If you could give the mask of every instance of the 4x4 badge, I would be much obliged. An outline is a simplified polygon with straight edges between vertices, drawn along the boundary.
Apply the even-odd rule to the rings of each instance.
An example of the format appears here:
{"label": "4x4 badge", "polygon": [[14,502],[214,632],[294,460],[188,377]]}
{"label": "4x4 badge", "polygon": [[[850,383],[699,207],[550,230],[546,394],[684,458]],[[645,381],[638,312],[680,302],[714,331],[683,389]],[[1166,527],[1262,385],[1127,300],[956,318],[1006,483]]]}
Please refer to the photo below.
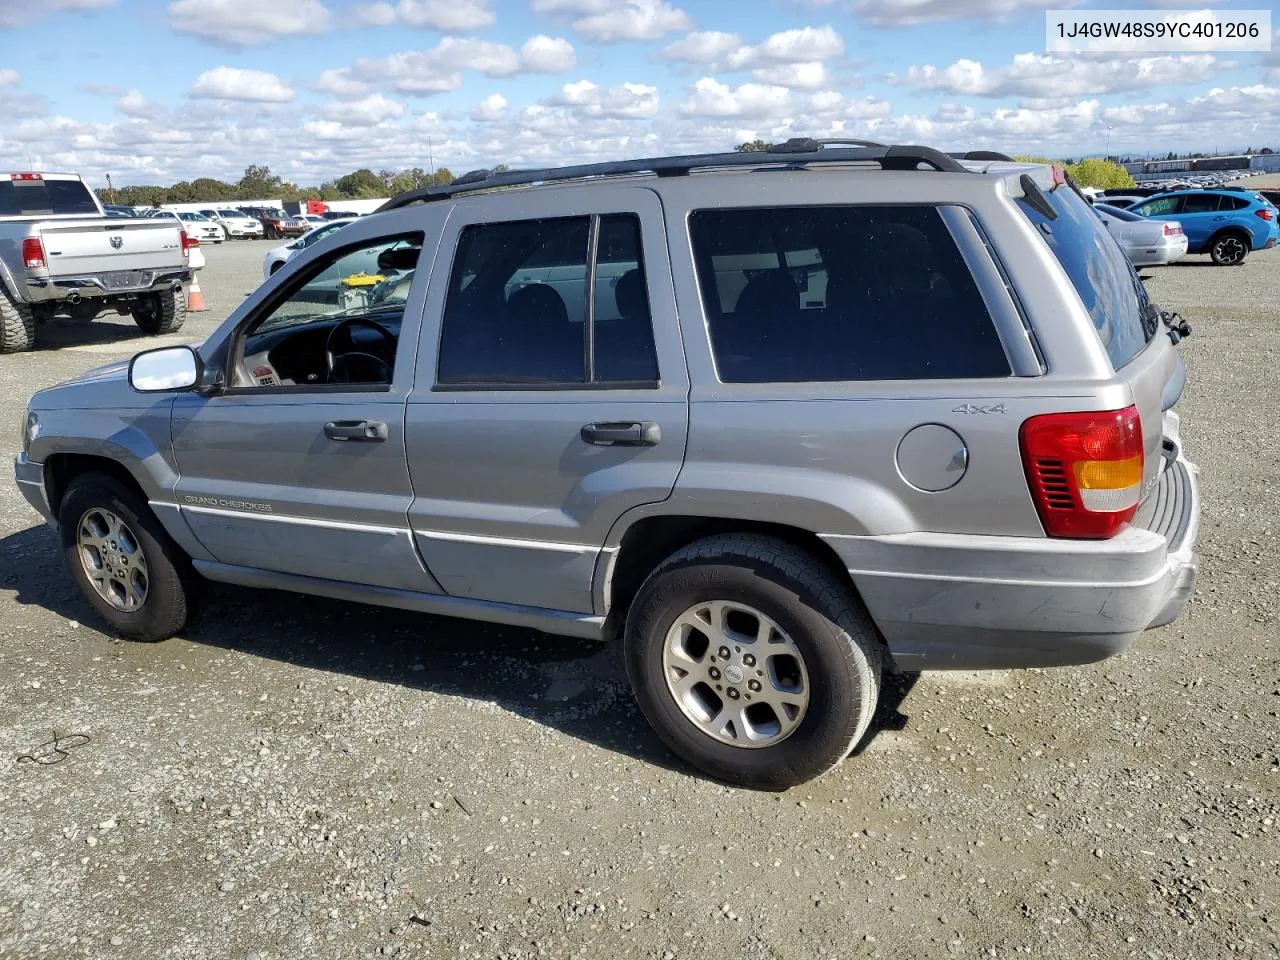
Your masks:
{"label": "4x4 badge", "polygon": [[1005,403],[984,406],[969,403],[965,403],[953,408],[952,413],[971,414],[1006,414],[1007,411]]}

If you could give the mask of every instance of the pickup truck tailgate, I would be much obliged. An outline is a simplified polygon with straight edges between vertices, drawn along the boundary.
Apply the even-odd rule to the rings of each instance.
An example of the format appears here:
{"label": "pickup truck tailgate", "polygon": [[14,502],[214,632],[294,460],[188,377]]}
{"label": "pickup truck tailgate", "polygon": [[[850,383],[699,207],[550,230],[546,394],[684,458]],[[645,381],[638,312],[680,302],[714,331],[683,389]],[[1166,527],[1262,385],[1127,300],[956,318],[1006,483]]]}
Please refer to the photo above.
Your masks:
{"label": "pickup truck tailgate", "polygon": [[50,277],[54,279],[119,272],[173,269],[184,265],[180,233],[178,226],[159,220],[102,219],[95,218],[82,220],[53,220],[40,222],[37,227],[44,244]]}

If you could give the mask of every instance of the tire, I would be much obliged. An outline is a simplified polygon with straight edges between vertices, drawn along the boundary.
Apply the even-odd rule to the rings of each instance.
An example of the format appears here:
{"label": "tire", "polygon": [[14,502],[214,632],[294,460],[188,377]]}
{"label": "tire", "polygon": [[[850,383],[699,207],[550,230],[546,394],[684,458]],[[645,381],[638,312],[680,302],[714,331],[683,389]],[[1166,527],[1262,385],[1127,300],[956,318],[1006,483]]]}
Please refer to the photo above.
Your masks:
{"label": "tire", "polygon": [[8,354],[31,350],[35,343],[35,317],[31,306],[14,299],[4,287],[0,284],[0,354]]}
{"label": "tire", "polygon": [[1214,263],[1221,266],[1234,266],[1241,265],[1247,256],[1251,245],[1251,241],[1236,233],[1224,233],[1215,237],[1210,241],[1209,252]]}
{"label": "tire", "polygon": [[[762,790],[781,791],[820,776],[847,756],[865,734],[877,706],[884,645],[865,607],[848,584],[804,550],[780,540],[756,535],[721,535],[698,541],[669,556],[643,583],[629,611],[624,631],[624,660],[640,710],[669,748],[692,766],[722,782]],[[712,678],[698,684],[679,701],[671,685],[683,669],[666,660],[679,620],[702,617],[698,607],[718,601],[730,605],[738,626],[751,624],[742,608],[755,611],[757,628],[772,620],[771,641],[789,638],[790,647],[773,645],[793,679],[797,673],[788,648],[798,653],[800,670],[798,687],[807,691],[807,704],[786,721],[763,700],[777,693],[778,655],[762,656],[750,663],[733,638],[750,650],[756,649],[743,633],[729,633],[731,661],[717,677],[726,689],[711,691]],[[744,729],[728,742],[685,712],[698,691],[728,709],[743,708]],[[711,638],[695,670],[705,669],[720,640]],[[756,723],[779,732],[750,744]],[[701,644],[697,628],[681,643]],[[713,725],[726,714],[718,713],[706,724]],[[736,695],[728,691],[736,675]],[[794,723],[789,732],[782,732],[785,723]],[[753,669],[762,680],[748,678]],[[747,704],[753,690],[757,702]]]}
{"label": "tire", "polygon": [[142,306],[132,311],[132,316],[136,324],[143,333],[149,336],[154,336],[172,333],[180,330],[185,321],[187,312],[186,295],[182,287],[173,290],[149,295]]}
{"label": "tire", "polygon": [[267,227],[264,232],[265,239],[278,239],[279,235],[275,229],[270,227]]}
{"label": "tire", "polygon": [[[149,643],[167,639],[182,629],[188,618],[193,574],[188,559],[170,539],[139,495],[114,477],[94,472],[80,475],[69,484],[59,508],[59,533],[65,559],[73,578],[94,610],[120,635]],[[94,533],[100,519],[112,516],[122,521],[124,533],[118,534],[113,562],[122,564],[123,579],[107,574],[113,586],[118,587],[127,579],[136,586],[135,571],[143,571],[143,596],[133,609],[122,609],[105,598],[91,582],[87,567],[93,563],[82,558],[81,532]],[[135,558],[129,566],[129,557],[142,556],[141,565]]]}

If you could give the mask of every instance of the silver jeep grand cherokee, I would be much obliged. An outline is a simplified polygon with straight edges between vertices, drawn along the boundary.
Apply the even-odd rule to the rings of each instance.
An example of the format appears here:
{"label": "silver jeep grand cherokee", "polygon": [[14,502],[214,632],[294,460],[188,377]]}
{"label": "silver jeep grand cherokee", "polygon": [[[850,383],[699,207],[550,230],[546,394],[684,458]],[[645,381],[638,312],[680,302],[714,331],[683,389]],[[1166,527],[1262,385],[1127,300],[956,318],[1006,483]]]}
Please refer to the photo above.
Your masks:
{"label": "silver jeep grand cherokee", "polygon": [[1108,232],[1061,170],[972,153],[960,159],[926,148],[791,142],[766,153],[695,156],[468,177],[405,195],[311,247],[250,296],[200,348],[159,348],[34,395],[16,477],[28,500],[58,528],[72,575],[98,613],[124,636],[157,641],[182,630],[198,577],[523,626],[597,641],[622,631],[625,661],[641,710],[672,751],[721,781],[777,790],[814,778],[840,761],[867,731],[883,671],[1076,665],[1120,653],[1143,631],[1175,619],[1194,586],[1198,498],[1195,467],[1183,457],[1174,405],[1185,381],[1176,338]]}

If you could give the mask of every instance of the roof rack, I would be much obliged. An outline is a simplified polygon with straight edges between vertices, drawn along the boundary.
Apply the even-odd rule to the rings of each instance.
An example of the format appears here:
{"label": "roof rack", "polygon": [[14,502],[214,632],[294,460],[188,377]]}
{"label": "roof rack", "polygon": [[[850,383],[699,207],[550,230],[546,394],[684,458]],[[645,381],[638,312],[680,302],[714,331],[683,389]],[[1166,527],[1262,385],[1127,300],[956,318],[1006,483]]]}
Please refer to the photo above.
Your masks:
{"label": "roof rack", "polygon": [[[696,169],[779,166],[788,169],[800,169],[811,163],[877,163],[885,170],[914,170],[924,163],[939,172],[970,173],[952,156],[928,147],[900,145],[887,146],[859,140],[833,140],[825,141],[797,138],[761,151],[676,156],[502,172],[483,169],[469,172],[445,186],[425,187],[403,193],[387,201],[378,211],[398,209],[417,203],[432,202],[475,191],[604,177],[651,174],[661,177],[686,176]],[[827,148],[824,143],[857,145],[848,147]]]}
{"label": "roof rack", "polygon": [[950,156],[958,160],[971,161],[994,161],[1013,162],[1012,158],[1005,154],[993,151],[975,150],[961,154],[959,153],[951,153]]}

